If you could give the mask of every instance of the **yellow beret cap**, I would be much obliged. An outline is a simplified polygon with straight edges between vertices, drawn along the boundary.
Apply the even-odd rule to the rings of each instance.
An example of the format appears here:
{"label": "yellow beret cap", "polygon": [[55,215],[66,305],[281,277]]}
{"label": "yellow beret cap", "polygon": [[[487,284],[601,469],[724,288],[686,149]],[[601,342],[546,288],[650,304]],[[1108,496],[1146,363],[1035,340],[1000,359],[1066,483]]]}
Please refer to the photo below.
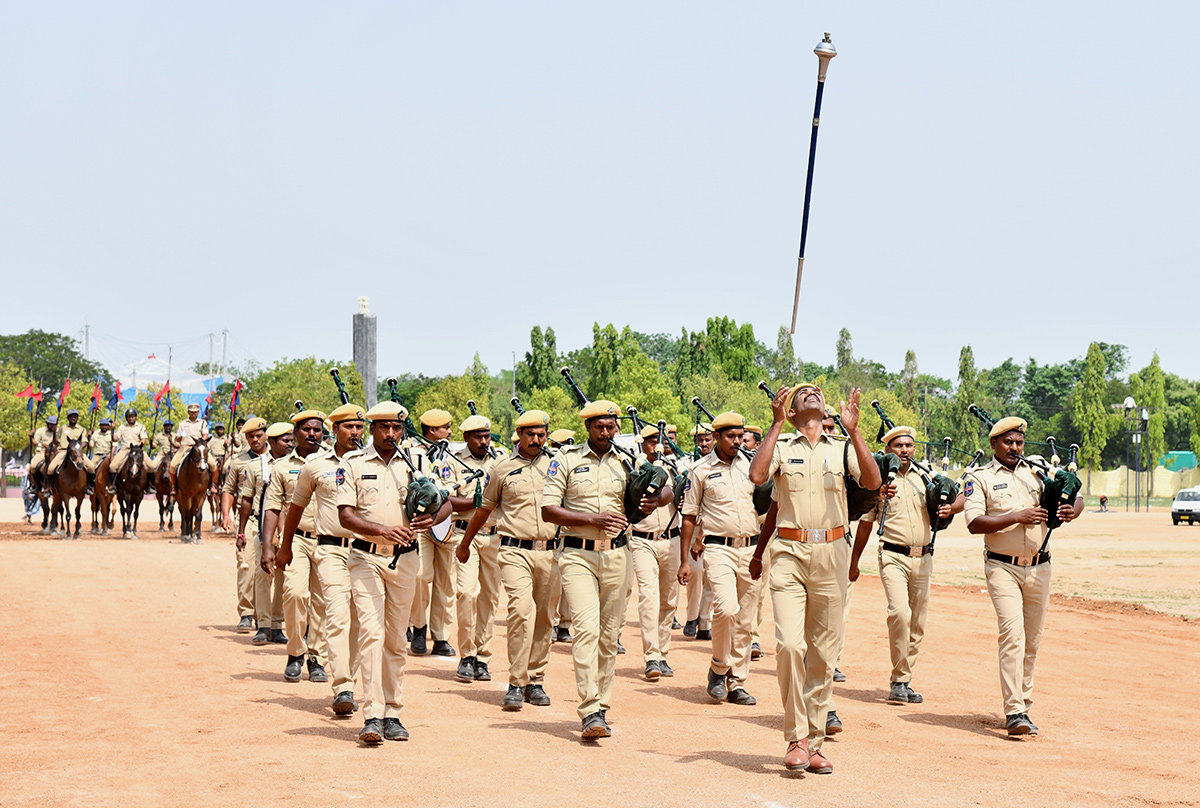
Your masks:
{"label": "yellow beret cap", "polygon": [[333,432],[333,423],[327,416],[323,422],[324,428],[326,432]]}
{"label": "yellow beret cap", "polygon": [[677,434],[678,430],[677,426],[673,424],[668,424],[667,428],[668,434]]}
{"label": "yellow beret cap", "polygon": [[399,404],[391,401],[379,402],[365,413],[366,418],[374,422],[391,421],[404,421],[408,415],[408,410]]}
{"label": "yellow beret cap", "polygon": [[307,409],[293,414],[290,418],[292,423],[297,425],[302,421],[314,418],[324,421],[326,418],[326,414],[320,410],[312,409]]}
{"label": "yellow beret cap", "polygon": [[510,443],[511,443],[515,446],[519,443],[519,436],[517,431],[514,431],[510,439]]}
{"label": "yellow beret cap", "polygon": [[711,424],[706,423],[702,423],[693,427],[689,432],[689,436],[695,437],[699,434],[711,434],[713,430]]}
{"label": "yellow beret cap", "polygon": [[600,399],[587,404],[580,410],[579,414],[580,418],[586,421],[598,417],[609,416],[618,417],[618,407],[616,403],[609,400]]}
{"label": "yellow beret cap", "polygon": [[476,431],[491,430],[491,423],[489,419],[481,415],[471,415],[460,424],[459,428],[463,433]]}
{"label": "yellow beret cap", "polygon": [[733,411],[728,411],[718,415],[711,424],[714,431],[721,430],[728,428],[740,428],[745,426],[745,420],[742,415]]}
{"label": "yellow beret cap", "polygon": [[537,410],[528,410],[519,416],[515,424],[517,429],[531,427],[548,426],[549,420],[549,415],[545,411]]}
{"label": "yellow beret cap", "polygon": [[884,434],[882,438],[882,444],[886,447],[895,439],[899,437],[906,436],[912,438],[915,442],[916,432],[912,427],[904,426],[896,426]]}
{"label": "yellow beret cap", "polygon": [[659,438],[659,430],[657,426],[647,424],[649,425],[644,426],[640,433],[640,437],[644,439],[651,438]]}
{"label": "yellow beret cap", "polygon": [[745,425],[745,431],[748,432],[753,433],[760,437],[760,439],[763,434],[763,430],[761,426],[753,425]]}
{"label": "yellow beret cap", "polygon": [[445,426],[451,423],[452,419],[451,412],[436,408],[425,411],[420,417],[421,424],[428,427],[440,427]]}
{"label": "yellow beret cap", "polygon": [[359,405],[348,403],[338,407],[331,412],[328,419],[331,423],[335,424],[347,421],[362,421],[365,417],[365,412]]}
{"label": "yellow beret cap", "polygon": [[1018,431],[1024,434],[1027,428],[1027,422],[1023,419],[1014,416],[1010,416],[998,420],[992,427],[989,432],[989,438],[993,438],[1004,434],[1010,431]]}
{"label": "yellow beret cap", "polygon": [[565,428],[556,430],[550,433],[548,437],[549,440],[559,444],[563,444],[574,440],[575,433],[571,430]]}
{"label": "yellow beret cap", "polygon": [[265,429],[267,438],[275,438],[292,433],[293,429],[293,425],[288,422],[275,422]]}
{"label": "yellow beret cap", "polygon": [[255,431],[267,429],[267,422],[262,417],[254,417],[247,420],[240,430],[244,434],[248,434]]}

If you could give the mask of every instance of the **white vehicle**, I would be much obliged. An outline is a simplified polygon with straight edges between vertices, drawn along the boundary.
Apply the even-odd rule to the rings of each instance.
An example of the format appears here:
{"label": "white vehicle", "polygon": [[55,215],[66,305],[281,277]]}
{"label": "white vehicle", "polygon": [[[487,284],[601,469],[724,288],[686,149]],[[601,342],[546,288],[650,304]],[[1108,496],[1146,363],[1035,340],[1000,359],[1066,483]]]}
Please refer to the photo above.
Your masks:
{"label": "white vehicle", "polygon": [[1174,525],[1178,525],[1182,520],[1194,525],[1200,522],[1200,486],[1188,489],[1184,489],[1178,492],[1172,504],[1172,520]]}

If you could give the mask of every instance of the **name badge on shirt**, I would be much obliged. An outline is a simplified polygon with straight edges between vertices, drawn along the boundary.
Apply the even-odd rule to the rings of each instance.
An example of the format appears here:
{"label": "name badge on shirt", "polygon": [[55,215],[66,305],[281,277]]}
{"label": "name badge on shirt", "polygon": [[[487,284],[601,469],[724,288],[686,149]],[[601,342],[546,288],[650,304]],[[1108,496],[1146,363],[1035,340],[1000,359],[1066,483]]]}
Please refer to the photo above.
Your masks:
{"label": "name badge on shirt", "polygon": [[804,464],[804,458],[789,458],[788,461],[789,464]]}
{"label": "name badge on shirt", "polygon": [[1000,484],[996,484],[993,486],[993,490],[999,490],[1006,489],[1009,485],[1006,483],[1002,483]]}
{"label": "name badge on shirt", "polygon": [[518,475],[522,473],[523,469],[519,468],[509,473],[505,476],[511,477],[512,476]]}
{"label": "name badge on shirt", "polygon": [[705,478],[709,480],[719,478],[723,475],[720,471],[715,473],[710,474]]}
{"label": "name badge on shirt", "polygon": [[377,475],[373,474],[365,474],[361,476],[361,480],[373,480],[377,479]]}
{"label": "name badge on shirt", "polygon": [[576,473],[582,473],[590,471],[590,466],[581,466],[572,470]]}

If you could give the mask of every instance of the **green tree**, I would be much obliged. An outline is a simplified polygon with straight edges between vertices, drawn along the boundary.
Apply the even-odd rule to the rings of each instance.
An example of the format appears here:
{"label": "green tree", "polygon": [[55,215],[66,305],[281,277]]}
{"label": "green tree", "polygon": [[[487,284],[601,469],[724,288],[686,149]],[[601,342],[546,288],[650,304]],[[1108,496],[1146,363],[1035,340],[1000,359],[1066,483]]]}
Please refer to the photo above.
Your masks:
{"label": "green tree", "polygon": [[519,393],[524,394],[536,388],[547,388],[557,383],[559,376],[559,362],[554,331],[549,327],[543,332],[539,326],[533,326],[530,337],[531,350],[525,354],[525,366],[522,373],[518,372],[517,387]]}
{"label": "green tree", "polygon": [[113,377],[98,363],[85,359],[78,349],[78,344],[75,339],[61,334],[34,329],[19,335],[0,336],[0,357],[18,368],[42,387],[60,390],[68,377],[76,381],[85,379],[93,380],[98,377],[110,384]]}
{"label": "green tree", "polygon": [[905,353],[904,367],[901,373],[900,381],[901,385],[900,398],[902,404],[911,410],[918,410],[919,374],[917,358],[914,350],[910,349]]}
{"label": "green tree", "polygon": [[979,448],[980,425],[977,419],[969,411],[970,404],[977,403],[979,393],[977,373],[971,346],[965,346],[960,350],[958,384],[951,410],[952,435],[955,445],[967,451],[974,451]]}
{"label": "green tree", "polygon": [[613,384],[620,358],[620,334],[611,323],[602,328],[594,322],[593,334],[591,376],[586,385],[580,380],[580,385],[586,389],[588,397],[594,400],[606,397]]}
{"label": "green tree", "polygon": [[[1151,471],[1157,466],[1159,461],[1166,454],[1165,432],[1166,412],[1165,381],[1158,354],[1155,351],[1150,365],[1142,371],[1143,397],[1138,402],[1140,406],[1149,408],[1149,420],[1144,451],[1147,466]],[[1150,493],[1153,494],[1153,474],[1150,478]]]}
{"label": "green tree", "polygon": [[1107,368],[1104,354],[1099,344],[1093,341],[1088,349],[1083,376],[1077,384],[1074,397],[1074,419],[1082,434],[1079,462],[1088,470],[1087,491],[1090,495],[1090,477],[1093,470],[1099,467],[1102,452],[1110,436],[1111,418],[1105,403],[1106,385],[1105,381]]}
{"label": "green tree", "polygon": [[[897,395],[887,389],[873,389],[868,391],[863,391],[862,398],[860,429],[868,444],[883,449],[877,442],[882,420],[870,402],[877,399],[882,409],[897,426],[909,426],[917,430],[917,440],[929,440],[922,430],[920,416],[917,411],[903,404]],[[839,402],[831,400],[830,405],[836,407]]]}
{"label": "green tree", "polygon": [[28,449],[31,424],[31,415],[27,408],[27,398],[16,398],[16,394],[26,389],[32,382],[22,369],[7,361],[0,361],[0,446],[12,453]]}
{"label": "green tree", "polygon": [[1190,439],[1190,443],[1191,451],[1200,457],[1200,393],[1194,397],[1191,408],[1192,428]]}
{"label": "green tree", "polygon": [[848,329],[843,327],[839,332],[836,347],[836,369],[839,373],[845,368],[851,365],[853,358],[852,340],[851,335]]}
{"label": "green tree", "polygon": [[549,431],[566,428],[574,431],[578,442],[584,434],[582,422],[578,416],[579,408],[571,395],[560,383],[546,388],[538,388],[531,391],[522,401],[522,405],[528,410],[535,409],[545,411],[550,417]]}
{"label": "green tree", "polygon": [[755,338],[752,325],[747,323],[740,326],[733,319],[723,316],[708,319],[706,326],[706,344],[712,361],[720,364],[730,378],[736,381],[745,382],[751,381],[755,375],[754,365],[758,344]]}
{"label": "green tree", "polygon": [[[328,412],[340,404],[337,389],[328,372],[330,367],[337,366],[352,402],[361,403],[365,401],[362,379],[353,363],[320,359],[310,356],[297,359],[279,359],[270,367],[242,380],[244,385],[238,410],[241,415],[248,416],[252,413],[270,422],[287,421],[295,410],[294,402],[300,399],[306,406]],[[218,389],[219,402],[212,411],[228,413],[228,395],[233,386],[226,384]]]}
{"label": "green tree", "polygon": [[798,381],[803,368],[795,354],[793,338],[787,326],[780,326],[777,333],[776,348],[766,356],[766,368],[769,381],[777,388],[780,384],[795,385]]}
{"label": "green tree", "polygon": [[451,413],[451,438],[457,440],[461,439],[460,425],[470,414],[467,404],[467,400],[475,400],[479,414],[489,416],[490,397],[477,397],[477,381],[468,372],[461,375],[443,377],[424,390],[410,409],[413,422],[419,428],[419,419],[421,414],[431,409],[442,409]]}

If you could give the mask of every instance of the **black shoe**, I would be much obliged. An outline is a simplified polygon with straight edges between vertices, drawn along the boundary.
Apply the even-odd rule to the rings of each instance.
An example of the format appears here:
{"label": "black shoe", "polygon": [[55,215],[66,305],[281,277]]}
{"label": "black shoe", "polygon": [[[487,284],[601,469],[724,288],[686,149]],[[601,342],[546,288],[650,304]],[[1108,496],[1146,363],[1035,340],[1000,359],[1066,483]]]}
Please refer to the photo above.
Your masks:
{"label": "black shoe", "polygon": [[475,661],[473,657],[464,657],[459,662],[456,673],[456,678],[460,681],[467,682],[471,682],[475,680]]}
{"label": "black shoe", "polygon": [[745,706],[752,706],[756,704],[756,699],[752,696],[743,688],[736,688],[728,692],[727,701],[734,704]]}
{"label": "black shoe", "polygon": [[598,711],[584,718],[582,724],[582,738],[585,740],[595,740],[601,738],[610,737],[611,731],[604,718],[603,713]]}
{"label": "black shoe", "polygon": [[409,733],[397,718],[388,717],[383,719],[383,738],[390,741],[407,741],[409,738]]}
{"label": "black shoe", "polygon": [[1025,713],[1018,713],[1006,717],[1006,727],[1008,736],[1018,736],[1036,734],[1036,728]]}
{"label": "black shoe", "polygon": [[902,703],[910,702],[908,690],[904,683],[900,682],[891,682],[889,694],[887,699],[889,702]]}
{"label": "black shoe", "polygon": [[673,677],[675,673],[666,660],[660,660],[658,664],[662,677]]}
{"label": "black shoe", "polygon": [[833,676],[833,681],[836,683],[842,683],[846,681],[846,676],[839,668],[835,668]]}
{"label": "black shoe", "polygon": [[271,640],[271,633],[270,629],[264,628],[260,628],[251,640],[252,644],[257,645],[267,645]]}
{"label": "black shoe", "polygon": [[712,637],[711,630],[697,630],[696,635],[697,640],[707,641],[711,641]]}
{"label": "black shoe", "polygon": [[659,662],[653,660],[646,663],[644,674],[645,678],[650,681],[657,681],[662,675],[662,671]]}
{"label": "black shoe", "polygon": [[843,725],[834,710],[830,710],[827,716],[826,726],[825,731],[826,735],[832,735],[837,734],[843,731]]}
{"label": "black shoe", "polygon": [[677,618],[673,618],[672,630],[678,630],[684,627],[680,624]]}
{"label": "black shoe", "polygon": [[724,701],[727,696],[727,691],[725,682],[726,674],[717,673],[709,669],[708,674],[707,692],[709,696],[718,702]]}
{"label": "black shoe", "polygon": [[541,685],[531,684],[524,688],[524,700],[529,703],[535,706],[550,706],[551,702],[550,698],[545,692]]}
{"label": "black shoe", "polygon": [[410,649],[413,654],[418,655],[425,655],[428,651],[426,639],[427,630],[427,626],[411,629]]}
{"label": "black shoe", "polygon": [[506,711],[519,711],[522,707],[525,700],[525,690],[522,686],[509,685],[503,700],[502,709]]}
{"label": "black shoe", "polygon": [[328,676],[324,667],[320,665],[315,657],[310,657],[307,661],[307,668],[309,681],[323,683],[328,681]]}
{"label": "black shoe", "polygon": [[383,738],[383,734],[382,725],[380,719],[367,719],[359,735],[359,740],[367,744],[377,744],[382,742]]}
{"label": "black shoe", "polygon": [[276,644],[288,644],[288,639],[282,629],[271,629],[271,635],[270,642]]}
{"label": "black shoe", "polygon": [[413,630],[411,625],[406,630],[406,642],[411,643],[413,636]]}
{"label": "black shoe", "polygon": [[618,655],[622,655],[626,653],[625,647],[621,643],[618,639],[617,650]]}
{"label": "black shoe", "polygon": [[337,715],[349,715],[357,710],[358,706],[354,699],[351,691],[342,691],[335,696],[332,705],[332,710]]}
{"label": "black shoe", "polygon": [[922,703],[923,699],[922,695],[912,690],[909,683],[905,683],[904,686],[907,692],[909,703]]}
{"label": "black shoe", "polygon": [[235,631],[242,634],[254,632],[254,622],[252,617],[248,616],[241,617]]}
{"label": "black shoe", "polygon": [[750,655],[752,660],[756,660],[762,658],[764,654],[759,643],[757,642],[753,642],[751,648],[751,653]]}
{"label": "black shoe", "polygon": [[435,656],[440,656],[453,657],[456,653],[455,649],[445,640],[439,640],[435,639],[433,643],[431,654]]}
{"label": "black shoe", "polygon": [[474,677],[475,681],[491,681],[491,678],[487,663],[479,661],[476,659],[474,663]]}
{"label": "black shoe", "polygon": [[560,642],[565,643],[573,643],[573,638],[569,630],[566,626],[559,626],[554,628],[552,640],[556,643]]}
{"label": "black shoe", "polygon": [[688,620],[683,627],[683,632],[684,636],[693,638],[696,637],[698,626],[698,620]]}
{"label": "black shoe", "polygon": [[284,676],[286,681],[295,683],[300,681],[304,660],[303,656],[289,656],[285,667]]}

